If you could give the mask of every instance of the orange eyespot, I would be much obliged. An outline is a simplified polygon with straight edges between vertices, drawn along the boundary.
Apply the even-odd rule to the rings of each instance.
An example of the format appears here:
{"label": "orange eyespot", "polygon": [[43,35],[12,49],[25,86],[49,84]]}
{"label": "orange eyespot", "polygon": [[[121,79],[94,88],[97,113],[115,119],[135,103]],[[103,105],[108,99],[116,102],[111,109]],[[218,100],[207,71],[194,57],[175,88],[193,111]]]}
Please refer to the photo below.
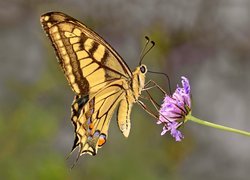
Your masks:
{"label": "orange eyespot", "polygon": [[103,146],[104,143],[105,145],[106,139],[107,138],[100,136],[98,140],[98,145],[99,147]]}

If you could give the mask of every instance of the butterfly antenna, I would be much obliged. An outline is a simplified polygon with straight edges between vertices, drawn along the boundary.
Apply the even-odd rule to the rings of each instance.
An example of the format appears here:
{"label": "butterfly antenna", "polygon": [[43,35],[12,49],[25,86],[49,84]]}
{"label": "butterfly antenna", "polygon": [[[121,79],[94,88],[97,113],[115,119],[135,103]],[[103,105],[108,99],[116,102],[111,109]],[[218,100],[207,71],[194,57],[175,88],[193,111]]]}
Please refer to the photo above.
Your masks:
{"label": "butterfly antenna", "polygon": [[148,45],[150,41],[149,37],[147,36],[145,36],[146,42],[140,54],[140,63],[141,61],[141,60],[146,48]]}
{"label": "butterfly antenna", "polygon": [[152,71],[148,70],[147,72],[157,74],[163,75],[167,78],[168,82],[168,84],[169,88],[168,86],[170,94],[172,94],[171,87],[170,79],[168,75],[167,74],[162,72]]}
{"label": "butterfly antenna", "polygon": [[[150,40],[151,39],[147,36],[145,36],[146,42],[146,43],[140,55],[140,60],[139,65],[141,65],[142,61],[146,54],[148,54],[149,51],[155,46],[155,42]],[[148,50],[147,47],[150,41],[151,45],[151,46]]]}

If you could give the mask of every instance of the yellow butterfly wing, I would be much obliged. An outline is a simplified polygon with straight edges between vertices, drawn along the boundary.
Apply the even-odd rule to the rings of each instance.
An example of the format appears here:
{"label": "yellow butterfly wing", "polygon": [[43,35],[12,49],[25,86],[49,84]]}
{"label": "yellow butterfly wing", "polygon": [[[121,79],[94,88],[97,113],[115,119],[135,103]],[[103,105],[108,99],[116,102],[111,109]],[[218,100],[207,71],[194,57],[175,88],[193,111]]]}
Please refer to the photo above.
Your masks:
{"label": "yellow butterfly wing", "polygon": [[76,147],[80,146],[79,156],[80,155],[87,153],[91,155],[96,155],[98,148],[101,148],[106,142],[108,134],[109,123],[114,111],[118,104],[121,100],[125,99],[126,93],[122,86],[122,81],[118,81],[108,85],[108,86],[99,91],[92,97],[88,100],[86,104],[83,104],[84,99],[80,95],[76,96],[74,101],[72,105],[72,121],[75,126],[75,133],[76,135],[72,150],[73,151]]}
{"label": "yellow butterfly wing", "polygon": [[87,95],[96,92],[110,82],[122,78],[128,79],[132,77],[132,74],[125,62],[122,59],[111,47],[108,43],[103,40],[98,34],[86,27],[86,26],[75,19],[63,13],[57,12],[50,12],[41,16],[40,21],[47,35],[50,39],[56,52],[60,64],[72,89],[76,94]]}
{"label": "yellow butterfly wing", "polygon": [[[68,15],[58,12],[51,12],[42,15],[40,20],[47,35],[50,39],[55,50],[60,64],[73,91],[77,94],[72,104],[71,110],[72,112],[71,119],[75,128],[75,140],[73,145],[72,152],[76,147],[80,146],[80,150],[79,155],[87,153],[92,155],[96,154],[98,149],[106,142],[110,120],[116,107],[120,103],[118,110],[118,125],[125,137],[128,137],[130,130],[130,114],[132,105],[138,97],[138,92],[133,96],[133,91],[140,91],[141,87],[137,87],[139,77],[132,74],[125,62],[122,59],[111,47],[108,43],[104,41],[101,37],[81,23]],[[133,83],[133,88],[131,87]]]}

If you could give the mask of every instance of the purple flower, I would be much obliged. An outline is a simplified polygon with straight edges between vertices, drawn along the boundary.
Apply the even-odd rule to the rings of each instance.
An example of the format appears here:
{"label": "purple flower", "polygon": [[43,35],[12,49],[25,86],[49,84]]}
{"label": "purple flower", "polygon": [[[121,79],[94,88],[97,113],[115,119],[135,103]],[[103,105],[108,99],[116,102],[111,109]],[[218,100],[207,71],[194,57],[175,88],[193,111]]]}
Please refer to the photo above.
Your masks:
{"label": "purple flower", "polygon": [[184,137],[180,131],[178,129],[184,122],[186,115],[190,114],[191,108],[191,91],[189,81],[188,79],[182,76],[182,87],[177,86],[177,88],[173,94],[172,97],[167,95],[166,95],[159,111],[159,120],[156,124],[163,124],[163,130],[160,135],[164,135],[166,132],[170,131],[170,134],[174,137],[176,141],[181,141]]}

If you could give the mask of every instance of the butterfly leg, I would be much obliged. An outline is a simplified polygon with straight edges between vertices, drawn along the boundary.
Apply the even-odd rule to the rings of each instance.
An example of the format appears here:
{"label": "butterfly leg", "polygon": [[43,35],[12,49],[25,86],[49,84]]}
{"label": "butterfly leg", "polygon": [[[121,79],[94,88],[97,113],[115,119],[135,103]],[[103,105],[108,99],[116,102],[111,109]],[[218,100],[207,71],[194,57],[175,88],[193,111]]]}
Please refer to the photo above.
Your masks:
{"label": "butterfly leg", "polygon": [[[147,89],[146,93],[148,94],[149,99],[157,111],[157,113],[158,111],[160,115],[159,109],[157,109],[161,107],[161,105],[160,105],[155,101]],[[165,116],[161,114],[164,118],[165,119],[168,121],[169,121]]]}
{"label": "butterfly leg", "polygon": [[148,95],[149,99],[157,111],[159,111],[159,109],[157,109],[161,107],[161,105],[160,105],[155,101],[147,89],[146,92]]}
{"label": "butterfly leg", "polygon": [[[154,99],[150,93],[149,90],[145,89],[144,90],[147,94],[148,96],[145,97],[141,96],[143,98],[148,100],[152,103],[154,107],[157,111],[158,112],[159,112],[159,108],[162,106],[158,104]],[[140,103],[139,103],[144,110],[149,114],[157,119],[159,119],[159,115],[157,115],[148,108],[147,107],[144,103],[140,101]],[[148,81],[150,82],[148,83],[146,84],[148,84],[151,82],[156,84],[155,85],[154,87],[156,87],[161,90],[162,88],[157,84],[153,81]],[[163,91],[160,91],[164,93],[165,93],[164,89]],[[165,119],[168,121],[166,118]]]}
{"label": "butterfly leg", "polygon": [[[146,86],[147,87],[151,82],[151,80],[150,80],[146,83],[145,83],[144,88],[144,90]],[[149,86],[149,88],[150,88],[150,87]]]}
{"label": "butterfly leg", "polygon": [[142,108],[143,109],[150,115],[158,120],[159,118],[159,116],[149,109],[142,101],[139,100],[137,101],[138,103]]}
{"label": "butterfly leg", "polygon": [[[165,90],[159,85],[154,81],[153,80],[149,80],[145,85],[144,87],[147,87],[146,88],[143,89],[142,91],[148,90],[153,88],[156,87],[164,94],[167,94]],[[148,87],[147,86],[151,84],[153,84],[153,86]]]}
{"label": "butterfly leg", "polygon": [[149,96],[142,96],[141,94],[140,98],[144,99],[151,102],[157,111],[159,111],[160,106],[153,98],[148,91],[146,91],[148,95]]}
{"label": "butterfly leg", "polygon": [[[156,119],[159,120],[159,115],[154,113],[154,112],[147,107],[142,101],[138,100],[138,104],[150,115]],[[156,104],[155,103],[153,99],[152,101],[151,101],[153,105],[156,109],[159,114],[159,111],[157,107],[158,106],[160,105]],[[164,119],[165,119],[169,122],[170,122],[166,117],[161,114]]]}
{"label": "butterfly leg", "polygon": [[152,89],[156,87],[155,85],[151,86],[150,86],[146,88],[144,87],[142,91],[144,91]]}

